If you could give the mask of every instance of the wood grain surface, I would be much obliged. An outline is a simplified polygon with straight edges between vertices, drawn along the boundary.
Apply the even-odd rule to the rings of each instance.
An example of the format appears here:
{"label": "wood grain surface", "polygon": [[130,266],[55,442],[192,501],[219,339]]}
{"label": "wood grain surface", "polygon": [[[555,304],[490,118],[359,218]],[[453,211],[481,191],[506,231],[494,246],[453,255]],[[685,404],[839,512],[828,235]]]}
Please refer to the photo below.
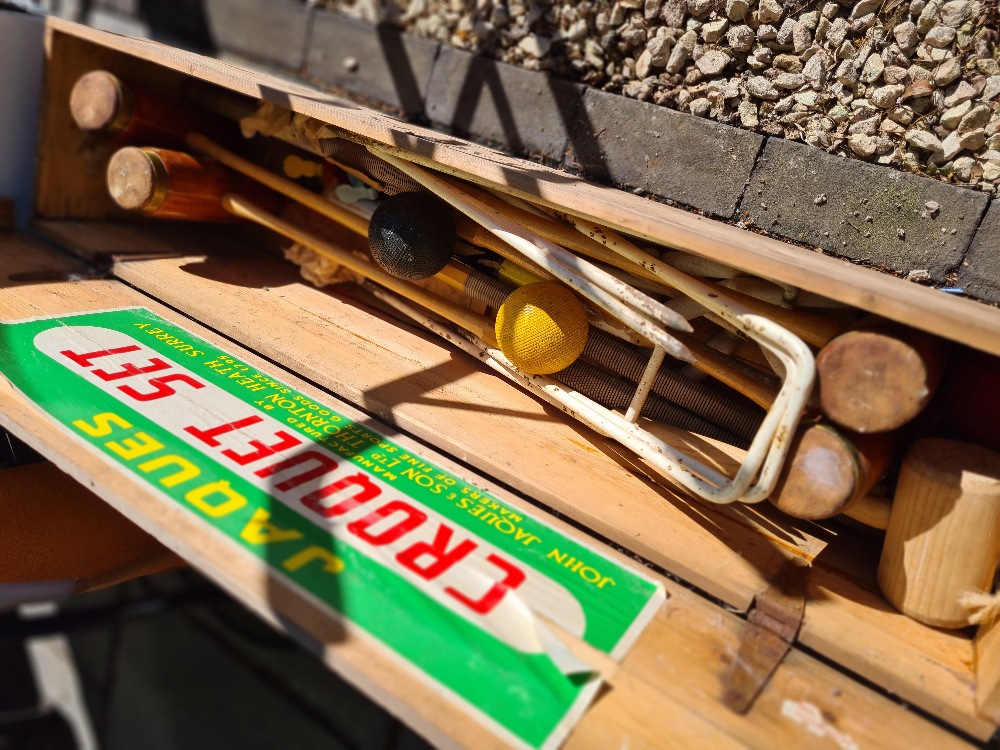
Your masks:
{"label": "wood grain surface", "polygon": [[[931,742],[936,747],[966,747],[967,742],[809,656],[794,650],[780,667],[748,716],[738,716],[721,705],[723,664],[735,653],[742,625],[740,618],[681,586],[660,577],[670,597],[568,740],[570,748],[661,747],[665,744],[720,747],[825,747],[831,738],[860,746]],[[0,385],[0,422],[158,539],[222,585],[237,598],[274,625],[292,628],[325,662],[440,747],[495,747],[503,745],[456,704],[426,685],[362,632],[337,620],[269,571],[257,557],[231,548],[194,515],[150,492],[142,482],[109,468],[103,459],[67,445],[52,429],[47,418],[3,381]],[[55,274],[78,265],[45,247],[14,237],[1,237],[0,246],[0,318],[5,320],[141,304],[267,372],[276,366],[115,280],[101,280],[12,283],[9,276],[48,267]],[[466,479],[489,489],[517,508],[527,503],[422,445],[423,454]],[[279,375],[296,389],[331,403],[351,419],[367,416],[285,371]],[[583,535],[554,518],[545,520],[578,539]],[[405,446],[415,446],[415,441],[402,434],[392,436]],[[627,564],[623,555],[607,551]]]}

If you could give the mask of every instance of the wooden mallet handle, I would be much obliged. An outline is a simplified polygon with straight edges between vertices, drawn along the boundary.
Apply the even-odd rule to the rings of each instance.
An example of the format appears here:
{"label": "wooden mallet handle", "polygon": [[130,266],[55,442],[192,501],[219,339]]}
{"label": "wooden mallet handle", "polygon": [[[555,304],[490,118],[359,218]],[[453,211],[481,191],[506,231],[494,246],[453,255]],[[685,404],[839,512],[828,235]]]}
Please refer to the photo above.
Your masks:
{"label": "wooden mallet handle", "polygon": [[966,627],[970,613],[958,601],[965,591],[990,591],[1000,555],[1000,453],[969,443],[943,439],[923,439],[914,444],[905,457],[897,485],[878,572],[879,586],[890,603],[905,614],[928,625],[947,628]]}

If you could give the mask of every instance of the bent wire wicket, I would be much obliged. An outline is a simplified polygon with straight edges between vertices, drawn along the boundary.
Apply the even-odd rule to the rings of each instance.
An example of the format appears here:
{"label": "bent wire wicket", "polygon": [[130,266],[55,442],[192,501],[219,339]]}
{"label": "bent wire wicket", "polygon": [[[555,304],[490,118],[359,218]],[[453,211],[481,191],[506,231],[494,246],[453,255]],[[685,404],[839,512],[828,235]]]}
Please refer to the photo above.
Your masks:
{"label": "bent wire wicket", "polygon": [[568,217],[575,227],[606,245],[629,263],[652,270],[663,283],[684,293],[746,334],[776,357],[785,371],[782,386],[756,434],[737,473],[732,479],[677,449],[638,426],[635,421],[650,391],[651,382],[667,352],[688,360],[689,353],[663,331],[655,328],[655,320],[672,326],[677,323],[635,296],[636,291],[616,279],[608,282],[601,269],[503,216],[439,175],[371,145],[369,150],[413,179],[630,327],[655,344],[650,359],[626,415],[622,416],[544,376],[526,374],[513,366],[500,350],[477,338],[461,339],[402,301],[387,301],[420,322],[574,418],[631,449],[665,477],[696,496],[714,503],[759,502],[771,494],[816,375],[813,356],[803,341],[783,327],[749,310],[694,278],[662,264],[607,229],[578,218]]}

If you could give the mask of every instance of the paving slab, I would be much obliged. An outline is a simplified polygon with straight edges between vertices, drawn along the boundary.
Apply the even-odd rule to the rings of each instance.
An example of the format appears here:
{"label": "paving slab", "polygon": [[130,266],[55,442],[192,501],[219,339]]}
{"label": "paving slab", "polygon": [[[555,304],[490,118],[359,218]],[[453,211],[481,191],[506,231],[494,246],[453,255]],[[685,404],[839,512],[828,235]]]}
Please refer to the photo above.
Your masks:
{"label": "paving slab", "polygon": [[217,49],[238,52],[250,59],[268,62],[297,71],[304,66],[311,10],[299,0],[202,0],[200,7],[212,41]]}
{"label": "paving slab", "polygon": [[1000,201],[994,199],[969,248],[958,274],[957,285],[965,290],[967,294],[986,301],[1000,303]]}
{"label": "paving slab", "polygon": [[308,54],[307,73],[312,77],[354,93],[379,100],[412,116],[423,116],[426,95],[439,45],[435,42],[404,34],[397,29],[384,25],[376,26],[332,12],[316,11]]}
{"label": "paving slab", "polygon": [[427,115],[434,126],[498,146],[512,152],[558,161],[564,158],[568,137],[568,126],[573,122],[584,87],[540,72],[530,71],[449,47],[442,47],[432,73],[426,104]]}
{"label": "paving slab", "polygon": [[830,155],[814,147],[781,139],[769,138],[741,204],[741,215],[769,233],[813,245],[827,251],[863,263],[900,272],[926,270],[935,282],[945,282],[947,273],[958,270],[989,200],[985,194],[889,168]]}
{"label": "paving slab", "polygon": [[733,217],[764,138],[756,134],[659,106],[588,88],[584,94],[570,133],[570,152],[566,164],[590,176],[633,188],[640,188],[655,195],[725,218]]}

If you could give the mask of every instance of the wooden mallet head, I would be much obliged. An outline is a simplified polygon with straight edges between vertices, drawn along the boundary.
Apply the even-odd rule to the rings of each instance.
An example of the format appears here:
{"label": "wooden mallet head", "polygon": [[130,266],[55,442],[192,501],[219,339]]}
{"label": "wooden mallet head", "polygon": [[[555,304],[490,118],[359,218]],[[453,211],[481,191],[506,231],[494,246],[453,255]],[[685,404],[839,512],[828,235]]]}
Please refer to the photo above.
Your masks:
{"label": "wooden mallet head", "polygon": [[970,612],[959,602],[965,592],[991,591],[995,572],[1000,558],[1000,454],[976,444],[944,439],[923,439],[914,444],[903,460],[878,571],[879,586],[891,604],[908,616],[935,627],[958,628],[968,625]]}

